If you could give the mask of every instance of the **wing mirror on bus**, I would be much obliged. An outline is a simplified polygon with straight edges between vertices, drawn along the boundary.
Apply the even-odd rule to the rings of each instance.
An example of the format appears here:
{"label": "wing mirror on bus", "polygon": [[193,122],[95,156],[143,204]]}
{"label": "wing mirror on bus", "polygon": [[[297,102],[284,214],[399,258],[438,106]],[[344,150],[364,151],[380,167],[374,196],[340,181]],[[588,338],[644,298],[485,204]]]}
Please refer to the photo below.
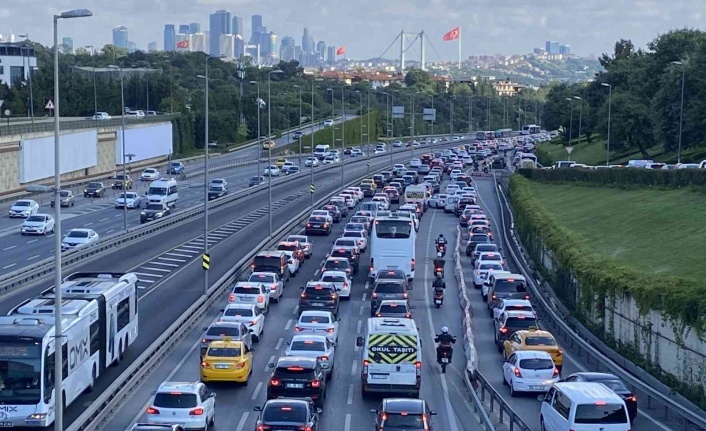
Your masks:
{"label": "wing mirror on bus", "polygon": [[358,347],[362,347],[364,343],[363,337],[360,337],[360,336],[356,338],[356,346]]}

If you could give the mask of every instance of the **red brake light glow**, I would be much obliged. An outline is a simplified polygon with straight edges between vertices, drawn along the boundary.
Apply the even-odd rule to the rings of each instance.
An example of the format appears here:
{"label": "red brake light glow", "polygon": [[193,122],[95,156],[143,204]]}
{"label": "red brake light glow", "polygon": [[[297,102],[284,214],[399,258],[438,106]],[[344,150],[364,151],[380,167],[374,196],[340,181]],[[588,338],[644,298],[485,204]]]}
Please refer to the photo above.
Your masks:
{"label": "red brake light glow", "polygon": [[148,407],[146,411],[147,414],[160,414],[160,411],[157,409],[152,407]]}
{"label": "red brake light glow", "polygon": [[189,414],[191,416],[200,416],[204,414],[204,409],[200,407],[198,408],[196,408],[190,411]]}

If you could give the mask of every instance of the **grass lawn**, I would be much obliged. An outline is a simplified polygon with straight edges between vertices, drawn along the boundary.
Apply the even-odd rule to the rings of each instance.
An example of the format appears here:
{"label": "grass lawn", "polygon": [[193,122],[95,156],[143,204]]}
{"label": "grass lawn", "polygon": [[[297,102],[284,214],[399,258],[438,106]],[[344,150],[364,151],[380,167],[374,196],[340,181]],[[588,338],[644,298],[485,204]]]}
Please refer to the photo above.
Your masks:
{"label": "grass lawn", "polygon": [[706,266],[703,261],[706,232],[703,228],[706,224],[706,194],[687,190],[656,190],[652,189],[632,190],[566,185],[555,185],[532,182],[531,186],[539,202],[564,226],[581,235],[596,252],[614,258],[619,262],[646,273],[672,275],[699,280],[706,278]]}

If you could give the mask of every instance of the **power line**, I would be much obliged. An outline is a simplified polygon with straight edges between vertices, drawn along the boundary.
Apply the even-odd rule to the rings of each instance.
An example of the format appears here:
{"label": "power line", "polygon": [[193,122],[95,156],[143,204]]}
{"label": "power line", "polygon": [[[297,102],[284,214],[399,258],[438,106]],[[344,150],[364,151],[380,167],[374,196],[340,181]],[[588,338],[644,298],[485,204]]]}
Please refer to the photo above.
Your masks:
{"label": "power line", "polygon": [[[383,57],[396,42],[401,37],[402,33],[399,33],[389,46],[385,49],[381,55],[377,57],[377,59],[378,61],[382,59]],[[399,59],[400,57],[398,56],[395,60]]]}

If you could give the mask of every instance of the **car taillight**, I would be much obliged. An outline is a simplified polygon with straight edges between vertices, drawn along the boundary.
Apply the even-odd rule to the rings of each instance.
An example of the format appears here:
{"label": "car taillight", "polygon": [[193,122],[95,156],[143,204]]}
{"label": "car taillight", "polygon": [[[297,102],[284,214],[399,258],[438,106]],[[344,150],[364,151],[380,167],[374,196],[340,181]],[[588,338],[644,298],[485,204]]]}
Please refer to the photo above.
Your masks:
{"label": "car taillight", "polygon": [[[494,293],[491,297],[493,300],[497,299],[497,297]],[[527,297],[526,299],[528,299]]]}
{"label": "car taillight", "polygon": [[190,411],[189,414],[191,416],[200,416],[204,414],[204,409],[200,407],[198,408],[196,408]]}
{"label": "car taillight", "polygon": [[251,320],[250,322],[250,326],[253,326],[257,324],[257,320]]}
{"label": "car taillight", "polygon": [[373,298],[377,298],[378,295],[377,292],[373,292],[371,297]]}
{"label": "car taillight", "polygon": [[146,411],[147,414],[160,414],[160,411],[157,409],[153,407],[148,407]]}
{"label": "car taillight", "polygon": [[513,374],[514,373],[516,377],[521,378],[522,378],[522,374],[519,368],[515,367],[513,370]]}
{"label": "car taillight", "polygon": [[306,298],[306,293],[303,293],[299,296],[302,298]]}
{"label": "car taillight", "polygon": [[329,226],[329,224],[328,223],[324,223],[323,227],[325,228]]}
{"label": "car taillight", "polygon": [[302,328],[297,326],[296,325],[294,329],[296,333],[297,332],[300,332],[304,329]]}
{"label": "car taillight", "polygon": [[245,367],[246,363],[247,362],[243,361],[241,362],[235,363],[234,368],[237,369],[241,369]]}
{"label": "car taillight", "polygon": [[335,294],[331,294],[331,299],[335,299],[337,295],[334,293]]}
{"label": "car taillight", "polygon": [[407,313],[405,314],[405,318],[411,318],[411,314]]}
{"label": "car taillight", "polygon": [[210,368],[210,364],[208,362],[204,361],[201,364],[202,367],[205,368]]}
{"label": "car taillight", "polygon": [[628,399],[633,402],[637,402],[637,398],[634,394],[633,396]]}
{"label": "car taillight", "polygon": [[311,387],[314,388],[320,388],[321,386],[321,381],[319,380],[313,380],[311,383]]}
{"label": "car taillight", "polygon": [[327,328],[326,331],[328,333],[333,333],[335,329],[333,328]]}
{"label": "car taillight", "polygon": [[561,356],[563,355],[563,351],[562,350],[558,350],[557,354],[555,355],[557,356]]}
{"label": "car taillight", "polygon": [[362,246],[364,242],[362,241],[364,240],[359,240],[359,245]]}
{"label": "car taillight", "polygon": [[307,227],[311,227],[311,223],[307,223]]}
{"label": "car taillight", "polygon": [[413,270],[414,272],[415,266],[415,259],[411,259],[411,270]]}
{"label": "car taillight", "polygon": [[525,295],[524,298],[525,300],[529,300],[530,298],[530,296],[529,295]]}
{"label": "car taillight", "polygon": [[406,293],[403,293],[403,298],[406,299],[408,298],[408,293],[404,292]]}
{"label": "car taillight", "polygon": [[313,431],[313,428],[308,426],[306,426],[301,428],[302,431]]}
{"label": "car taillight", "polygon": [[258,296],[257,301],[259,303],[265,302],[264,301],[264,297],[262,296]]}
{"label": "car taillight", "polygon": [[279,386],[281,382],[280,380],[275,378],[271,378],[270,381],[270,385],[273,386]]}
{"label": "car taillight", "polygon": [[504,327],[500,329],[500,332],[504,334],[508,332],[508,329],[505,327]]}
{"label": "car taillight", "polygon": [[233,294],[229,294],[228,299],[229,302],[234,302],[235,300],[235,295]]}
{"label": "car taillight", "polygon": [[555,366],[553,373],[553,377],[555,377],[559,376],[559,371]]}

